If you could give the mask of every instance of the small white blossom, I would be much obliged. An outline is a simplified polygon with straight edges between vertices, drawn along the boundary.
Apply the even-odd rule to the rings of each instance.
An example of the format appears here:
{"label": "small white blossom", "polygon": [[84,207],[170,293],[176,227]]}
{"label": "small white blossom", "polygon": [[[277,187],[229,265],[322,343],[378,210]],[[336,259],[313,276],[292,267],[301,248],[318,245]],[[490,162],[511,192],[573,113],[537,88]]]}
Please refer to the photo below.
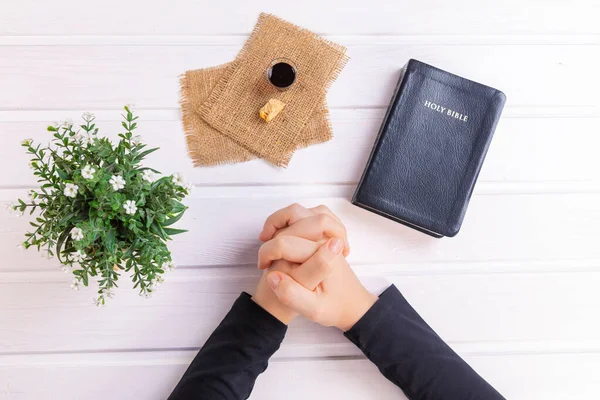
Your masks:
{"label": "small white blossom", "polygon": [[6,207],[7,212],[10,214],[14,213],[16,210],[15,208],[16,204],[11,202],[10,202],[8,203],[7,203],[5,207]]}
{"label": "small white blossom", "polygon": [[95,135],[91,133],[79,132],[81,133],[77,133],[74,137],[75,140],[83,146],[88,146],[89,144],[93,144],[93,143],[96,139]]}
{"label": "small white blossom", "polygon": [[37,160],[31,160],[29,164],[29,167],[32,169],[36,169],[37,167]]}
{"label": "small white blossom", "polygon": [[70,161],[72,161],[73,158],[71,154],[68,154],[63,156],[63,160]]}
{"label": "small white blossom", "polygon": [[70,253],[70,257],[72,261],[76,262],[80,262],[83,261],[86,255],[80,250],[78,250],[75,252]]}
{"label": "small white blossom", "polygon": [[185,185],[184,189],[188,195],[191,194],[193,188],[193,184],[190,182],[189,182]]}
{"label": "small white blossom", "polygon": [[67,129],[72,127],[73,125],[73,120],[71,119],[66,119],[61,125],[61,127],[67,128]]}
{"label": "small white blossom", "polygon": [[118,175],[114,175],[110,178],[109,182],[112,186],[113,190],[117,191],[122,189],[125,187],[125,183],[126,183],[122,176]]}
{"label": "small white blossom", "polygon": [[144,298],[147,299],[148,299],[152,296],[152,292],[146,288],[144,288],[140,293],[139,295]]}
{"label": "small white blossom", "polygon": [[47,259],[51,259],[52,257],[48,249],[44,249],[40,251],[40,257],[43,258]]}
{"label": "small white blossom", "polygon": [[132,144],[135,145],[139,145],[141,142],[141,136],[139,135],[134,136],[131,140]]}
{"label": "small white blossom", "polygon": [[70,234],[73,240],[78,241],[82,239],[83,239],[84,235],[82,229],[77,227],[75,227],[71,230]]}
{"label": "small white blossom", "polygon": [[161,275],[157,275],[151,283],[151,288],[154,289],[158,288],[163,282],[164,284],[164,279]]}
{"label": "small white blossom", "polygon": [[78,291],[80,289],[81,283],[78,279],[73,279],[71,286],[72,289],[76,291]]}
{"label": "small white blossom", "polygon": [[68,183],[65,185],[64,194],[64,195],[68,197],[75,198],[77,194],[78,188],[78,186],[74,184]]}
{"label": "small white blossom", "polygon": [[134,201],[132,200],[128,200],[123,204],[123,208],[125,209],[126,214],[132,215],[136,213],[137,209],[137,207]]}
{"label": "small white blossom", "polygon": [[172,175],[172,182],[180,186],[185,186],[185,180],[182,174],[178,173]]}
{"label": "small white blossom", "polygon": [[17,245],[17,248],[24,251],[25,250],[26,250],[25,242],[22,242],[24,243],[19,243],[21,244]]}
{"label": "small white blossom", "polygon": [[29,138],[24,140],[21,142],[21,145],[26,146],[30,146],[32,142],[32,140],[33,139]]}
{"label": "small white blossom", "polygon": [[147,182],[151,183],[155,181],[156,179],[156,174],[152,171],[147,169],[146,171],[145,169],[142,175],[142,179]]}
{"label": "small white blossom", "polygon": [[104,297],[100,296],[101,297],[95,298],[93,300],[93,304],[98,307],[103,307],[105,306],[105,302]]}
{"label": "small white blossom", "polygon": [[92,167],[92,166],[88,164],[82,169],[81,174],[84,179],[89,179],[89,180],[93,179],[96,169]]}
{"label": "small white blossom", "polygon": [[172,261],[167,261],[162,264],[162,269],[165,271],[171,271],[175,269],[176,267],[175,263]]}
{"label": "small white blossom", "polygon": [[82,119],[86,121],[86,122],[93,121],[91,120],[95,119],[95,115],[92,113],[88,112],[84,112],[82,115]]}
{"label": "small white blossom", "polygon": [[78,133],[73,137],[75,141],[79,143],[83,146],[87,146],[87,145],[89,142],[89,138],[87,134],[83,133]]}
{"label": "small white blossom", "polygon": [[71,267],[68,265],[63,265],[61,268],[64,273],[67,274],[71,273]]}
{"label": "small white blossom", "polygon": [[114,296],[114,292],[110,289],[106,289],[106,288],[101,291],[101,296],[112,299]]}

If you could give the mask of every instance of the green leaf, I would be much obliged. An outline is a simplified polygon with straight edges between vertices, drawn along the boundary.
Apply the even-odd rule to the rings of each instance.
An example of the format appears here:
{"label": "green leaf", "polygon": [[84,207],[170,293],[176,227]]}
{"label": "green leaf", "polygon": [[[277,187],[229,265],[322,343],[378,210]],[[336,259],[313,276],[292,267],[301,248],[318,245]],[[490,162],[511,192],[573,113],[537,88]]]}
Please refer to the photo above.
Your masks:
{"label": "green leaf", "polygon": [[150,227],[153,232],[158,235],[161,239],[166,240],[167,240],[167,235],[161,226],[155,221],[154,221]]}
{"label": "green leaf", "polygon": [[134,160],[140,161],[146,157],[148,155],[158,150],[160,148],[153,148],[142,152],[138,154],[134,157]]}
{"label": "green leaf", "polygon": [[184,233],[189,231],[187,230],[171,228],[163,228],[164,232],[168,235],[174,235]]}
{"label": "green leaf", "polygon": [[64,231],[63,231],[58,240],[56,246],[57,257],[61,263],[65,263],[64,262],[61,258],[62,253],[61,249],[71,230],[72,229],[68,229]]}
{"label": "green leaf", "polygon": [[112,229],[107,231],[106,234],[104,238],[104,242],[107,250],[110,254],[114,253],[114,249],[116,233],[114,229]]}
{"label": "green leaf", "polygon": [[56,171],[61,179],[64,180],[69,180],[70,177],[69,176],[67,173],[58,167],[56,167]]}
{"label": "green leaf", "polygon": [[172,208],[171,213],[176,214],[174,213],[179,213],[185,210],[186,208],[187,207],[180,202],[176,200],[171,200],[171,204]]}
{"label": "green leaf", "polygon": [[163,224],[162,223],[163,227],[169,226],[175,223],[181,219],[184,213],[183,211],[182,211],[174,217],[167,219]]}

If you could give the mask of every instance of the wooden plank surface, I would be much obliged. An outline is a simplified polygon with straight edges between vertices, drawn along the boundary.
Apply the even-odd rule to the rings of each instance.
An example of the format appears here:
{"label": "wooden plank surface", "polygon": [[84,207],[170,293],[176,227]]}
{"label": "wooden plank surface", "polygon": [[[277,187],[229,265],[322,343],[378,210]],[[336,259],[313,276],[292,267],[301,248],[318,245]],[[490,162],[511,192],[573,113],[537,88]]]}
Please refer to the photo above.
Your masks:
{"label": "wooden plank surface", "polygon": [[[0,319],[5,322],[0,328],[0,353],[97,351],[199,348],[225,314],[241,291],[253,292],[259,273],[253,265],[238,267],[179,270],[167,276],[167,282],[149,301],[136,296],[124,282],[116,292],[118,296],[104,309],[90,309],[95,290],[85,289],[75,293],[68,289],[69,279],[61,271],[32,282],[33,273],[12,277],[6,274],[0,295]],[[370,290],[378,293],[391,284],[395,284],[436,331],[461,353],[507,353],[534,348],[538,351],[593,350],[600,351],[600,326],[593,316],[600,305],[596,289],[600,283],[600,271],[557,272],[435,273],[420,271],[418,265],[403,273],[392,266],[367,265],[353,268]],[[357,356],[361,353],[335,329],[324,329],[304,320],[293,322],[277,358],[304,357]],[[319,347],[314,346],[315,337],[319,342]],[[555,294],[570,293],[567,297]]]}
{"label": "wooden plank surface", "polygon": [[[0,73],[3,89],[0,93],[0,108],[13,109],[82,108],[100,109],[132,103],[141,108],[176,108],[179,100],[179,85],[178,76],[188,70],[221,64],[233,60],[242,44],[221,45],[91,46],[82,51],[83,40],[80,45],[12,46],[0,47]],[[595,76],[596,66],[588,61],[590,55],[599,51],[600,45],[524,45],[470,44],[462,45],[410,44],[385,41],[381,44],[376,36],[353,45],[351,39],[341,43],[347,45],[350,61],[328,94],[328,102],[331,107],[355,108],[387,105],[402,67],[411,57],[504,90],[512,106],[598,106],[595,93],[600,92],[600,80],[589,78]]]}
{"label": "wooden plank surface", "polygon": [[[162,399],[166,398],[193,357],[195,352],[179,352],[96,353],[90,354],[6,356],[0,360],[0,376],[4,376],[7,382],[0,386],[0,399],[27,399],[36,398],[69,400],[83,398],[77,388],[85,388],[85,398],[123,398]],[[575,391],[580,399],[594,399],[600,389],[600,384],[597,379],[597,366],[600,361],[600,355],[586,353],[560,354],[532,354],[484,355],[466,356],[466,360],[497,388],[506,398],[518,400],[529,400],[538,398],[548,400],[561,400],[572,397]],[[405,399],[400,390],[385,379],[368,360],[346,359],[316,360],[273,360],[265,373],[258,378],[250,400],[278,400],[283,397],[294,400],[341,398],[353,400],[376,399]]]}
{"label": "wooden plank surface", "polygon": [[[165,149],[149,156],[148,164],[165,173],[181,172],[196,185],[309,184],[327,184],[336,183],[355,184],[359,179],[383,117],[383,110],[333,110],[332,123],[335,134],[333,141],[298,151],[287,169],[277,169],[259,160],[246,163],[207,168],[194,168],[188,156],[181,122],[173,115],[166,115],[172,120],[156,120],[166,116],[158,113],[142,112],[139,132],[145,143]],[[600,118],[572,118],[519,117],[512,115],[501,121],[479,178],[479,183],[492,183],[519,184],[525,190],[532,190],[532,183],[550,184],[564,188],[576,184],[589,190],[600,189],[600,170],[596,160],[597,149],[600,145],[600,137],[597,133]],[[1,122],[21,115],[23,113],[0,113],[0,130],[4,139],[0,151],[0,187],[33,186],[37,183],[29,168],[27,155],[19,145],[22,138],[29,137],[40,143],[45,143],[50,138],[46,128],[52,121],[52,115],[59,115],[65,118],[79,119],[81,111],[57,111],[52,114],[36,113],[29,116],[40,121]],[[103,133],[113,137],[120,131],[120,110],[99,112],[98,125]],[[176,157],[164,157],[163,150],[180,155]],[[335,157],[341,153],[345,157]]]}
{"label": "wooden plank surface", "polygon": [[600,33],[597,22],[598,4],[595,0],[574,0],[567,3],[560,0],[531,0],[524,3],[518,0],[508,0],[484,3],[473,0],[457,3],[435,0],[424,3],[416,2],[407,4],[384,0],[363,1],[351,0],[345,2],[312,0],[292,3],[261,3],[245,1],[225,0],[218,2],[186,0],[173,3],[150,3],[140,0],[130,1],[106,0],[101,3],[91,3],[84,8],[76,0],[61,0],[43,4],[32,0],[24,0],[11,5],[1,17],[0,35],[195,35],[246,34],[252,29],[259,11],[271,12],[320,33],[346,33],[371,35],[384,33],[405,34],[519,34],[527,33],[548,34]]}

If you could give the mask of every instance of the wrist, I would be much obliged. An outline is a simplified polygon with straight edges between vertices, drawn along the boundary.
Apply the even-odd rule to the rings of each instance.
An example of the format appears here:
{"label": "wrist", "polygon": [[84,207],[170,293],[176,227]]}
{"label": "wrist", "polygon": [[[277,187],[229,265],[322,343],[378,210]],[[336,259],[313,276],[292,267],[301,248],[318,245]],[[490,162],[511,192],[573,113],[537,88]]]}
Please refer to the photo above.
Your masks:
{"label": "wrist", "polygon": [[280,302],[272,290],[267,285],[263,276],[259,282],[256,292],[251,299],[257,304],[284,324],[288,325],[298,314],[294,311]]}
{"label": "wrist", "polygon": [[363,293],[356,297],[355,298],[356,301],[352,303],[352,305],[340,320],[336,327],[344,332],[349,331],[368,311],[375,303],[378,299],[377,296],[369,292],[365,289]]}

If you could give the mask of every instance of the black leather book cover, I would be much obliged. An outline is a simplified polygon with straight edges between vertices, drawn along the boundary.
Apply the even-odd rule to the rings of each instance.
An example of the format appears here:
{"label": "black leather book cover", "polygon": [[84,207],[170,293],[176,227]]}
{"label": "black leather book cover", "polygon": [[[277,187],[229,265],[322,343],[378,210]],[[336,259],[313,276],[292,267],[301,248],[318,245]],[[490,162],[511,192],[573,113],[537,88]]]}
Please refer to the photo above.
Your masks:
{"label": "black leather book cover", "polygon": [[506,99],[505,95],[498,90],[463,78],[418,61],[411,59],[404,68],[367,164],[352,201],[356,205],[436,237],[457,235],[464,218],[471,195]]}

